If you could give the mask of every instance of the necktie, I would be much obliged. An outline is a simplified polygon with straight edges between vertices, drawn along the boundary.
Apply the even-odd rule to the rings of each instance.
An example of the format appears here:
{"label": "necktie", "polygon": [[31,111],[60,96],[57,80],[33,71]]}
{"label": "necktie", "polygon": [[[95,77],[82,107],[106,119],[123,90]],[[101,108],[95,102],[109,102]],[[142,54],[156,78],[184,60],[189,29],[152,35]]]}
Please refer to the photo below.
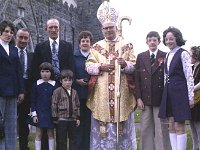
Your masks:
{"label": "necktie", "polygon": [[52,52],[55,53],[56,53],[56,41],[53,41],[52,46]]}
{"label": "necktie", "polygon": [[58,50],[56,48],[56,41],[53,41],[52,46],[52,63],[54,70],[55,79],[57,80],[59,76],[60,73],[59,68],[59,63],[58,54]]}
{"label": "necktie", "polygon": [[20,50],[20,61],[22,68],[22,73],[24,74],[25,63],[24,52],[23,50]]}
{"label": "necktie", "polygon": [[155,61],[155,54],[152,53],[150,57],[150,61],[151,65],[153,65]]}

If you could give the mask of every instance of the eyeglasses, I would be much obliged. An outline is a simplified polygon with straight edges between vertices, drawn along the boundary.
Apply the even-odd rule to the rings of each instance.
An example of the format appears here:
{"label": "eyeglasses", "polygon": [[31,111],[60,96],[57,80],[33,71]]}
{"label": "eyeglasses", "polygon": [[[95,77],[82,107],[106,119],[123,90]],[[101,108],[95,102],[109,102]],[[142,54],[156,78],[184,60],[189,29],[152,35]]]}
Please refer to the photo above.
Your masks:
{"label": "eyeglasses", "polygon": [[115,26],[108,26],[110,27],[105,27],[102,29],[107,30],[109,29],[110,30],[114,29]]}

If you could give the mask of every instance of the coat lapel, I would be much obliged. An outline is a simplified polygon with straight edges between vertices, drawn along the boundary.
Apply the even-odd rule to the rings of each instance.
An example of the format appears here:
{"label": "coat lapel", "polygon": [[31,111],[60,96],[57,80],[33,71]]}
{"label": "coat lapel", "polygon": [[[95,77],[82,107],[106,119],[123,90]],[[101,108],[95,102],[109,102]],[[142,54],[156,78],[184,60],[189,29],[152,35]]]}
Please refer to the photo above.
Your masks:
{"label": "coat lapel", "polygon": [[[9,59],[9,57],[7,53],[1,44],[0,45],[0,52],[5,58]],[[10,50],[9,49],[9,51],[10,51]]]}
{"label": "coat lapel", "polygon": [[149,74],[151,74],[151,70],[150,59],[150,55],[149,51],[146,51],[143,56],[142,59],[143,62],[146,69]]}
{"label": "coat lapel", "polygon": [[31,63],[31,53],[26,50],[27,56],[27,66],[29,67]]}
{"label": "coat lapel", "polygon": [[50,58],[51,62],[52,60],[52,56],[50,44],[50,41],[48,41],[50,40],[46,41],[45,46],[45,53],[43,54],[47,55],[46,58]]}
{"label": "coat lapel", "polygon": [[158,50],[155,62],[151,68],[151,72],[152,74],[155,73],[155,72],[159,67],[163,62],[164,64],[164,57],[166,56],[163,56],[160,50]]}

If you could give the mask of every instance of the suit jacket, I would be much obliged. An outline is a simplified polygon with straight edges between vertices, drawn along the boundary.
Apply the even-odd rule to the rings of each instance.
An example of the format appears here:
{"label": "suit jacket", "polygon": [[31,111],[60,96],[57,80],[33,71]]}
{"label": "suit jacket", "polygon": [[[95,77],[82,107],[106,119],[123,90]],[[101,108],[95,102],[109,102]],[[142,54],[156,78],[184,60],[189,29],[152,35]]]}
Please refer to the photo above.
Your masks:
{"label": "suit jacket", "polygon": [[18,55],[18,51],[16,47],[13,46],[15,45],[9,45],[9,57],[1,44],[0,47],[0,96],[13,96],[15,97],[19,95],[17,94],[24,93],[24,87],[23,83],[22,70],[20,62]]}
{"label": "suit jacket", "polygon": [[[39,67],[41,63],[46,62],[48,62],[52,64],[52,54],[51,52],[50,41],[48,40],[41,43],[37,44],[34,52],[32,61],[31,66],[31,72],[30,76],[31,76],[33,82],[37,81],[40,77]],[[59,40],[59,44],[58,57],[59,61],[60,71],[64,69],[69,69],[73,71],[74,73],[74,63],[73,54],[72,45],[69,43],[63,40]]]}
{"label": "suit jacket", "polygon": [[[25,88],[24,92],[25,96],[23,102],[17,105],[17,109],[19,116],[18,116],[19,118],[18,119],[22,118],[24,116],[25,113],[27,115],[30,111],[30,95],[32,88],[31,89],[32,85],[32,84],[30,80],[30,68],[33,54],[34,53],[26,49],[27,58],[27,62],[24,63],[27,63],[27,71],[28,79],[24,79],[26,78],[22,79],[24,80],[24,90]],[[24,125],[24,122],[20,122],[19,120],[20,127],[23,123]],[[22,117],[20,117],[21,115]]]}
{"label": "suit jacket", "polygon": [[30,77],[31,63],[32,62],[33,54],[34,53],[27,51],[29,50],[26,50],[27,54],[27,68],[28,80]]}
{"label": "suit jacket", "polygon": [[151,66],[150,61],[150,55],[149,51],[145,51],[145,52],[139,54],[136,61],[136,95],[137,99],[140,98],[141,98],[145,105],[154,106],[159,106],[161,101],[164,83],[164,61],[166,53],[159,50],[158,50],[155,62],[153,66]]}

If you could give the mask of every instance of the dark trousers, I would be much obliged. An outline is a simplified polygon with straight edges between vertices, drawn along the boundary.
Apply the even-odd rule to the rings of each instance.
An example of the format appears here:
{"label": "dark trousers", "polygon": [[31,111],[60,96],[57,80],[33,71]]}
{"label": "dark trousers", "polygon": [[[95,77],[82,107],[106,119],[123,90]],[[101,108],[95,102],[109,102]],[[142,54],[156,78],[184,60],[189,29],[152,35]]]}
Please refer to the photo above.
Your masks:
{"label": "dark trousers", "polygon": [[42,128],[44,129],[42,129],[42,133],[41,146],[41,150],[49,150],[48,139],[47,129]]}
{"label": "dark trousers", "polygon": [[77,150],[77,145],[76,136],[77,132],[76,121],[59,121],[57,127],[57,131],[56,131],[59,137],[58,142],[58,144],[57,142],[59,149],[57,150],[67,150],[67,146],[68,140],[69,138],[69,150]]}
{"label": "dark trousers", "polygon": [[[26,90],[25,95],[24,101],[20,104],[18,104],[17,108],[18,116],[18,120],[19,136],[19,146],[20,150],[26,150],[30,149],[28,147],[28,141],[29,129],[27,121],[27,118],[30,111],[30,95],[28,90]],[[28,86],[28,81],[26,80],[24,80],[25,85],[26,89],[27,89],[29,85]]]}
{"label": "dark trousers", "polygon": [[91,111],[87,108],[86,103],[86,99],[80,99],[80,125],[77,129],[77,134],[76,136],[77,140],[78,150],[89,150],[90,144],[90,137],[91,121]]}
{"label": "dark trousers", "polygon": [[26,119],[29,112],[29,110],[27,113],[26,106],[25,101],[21,103],[18,107],[18,119],[19,135],[19,146],[20,150],[27,150],[28,148],[28,141],[29,129],[27,121],[27,119]]}

